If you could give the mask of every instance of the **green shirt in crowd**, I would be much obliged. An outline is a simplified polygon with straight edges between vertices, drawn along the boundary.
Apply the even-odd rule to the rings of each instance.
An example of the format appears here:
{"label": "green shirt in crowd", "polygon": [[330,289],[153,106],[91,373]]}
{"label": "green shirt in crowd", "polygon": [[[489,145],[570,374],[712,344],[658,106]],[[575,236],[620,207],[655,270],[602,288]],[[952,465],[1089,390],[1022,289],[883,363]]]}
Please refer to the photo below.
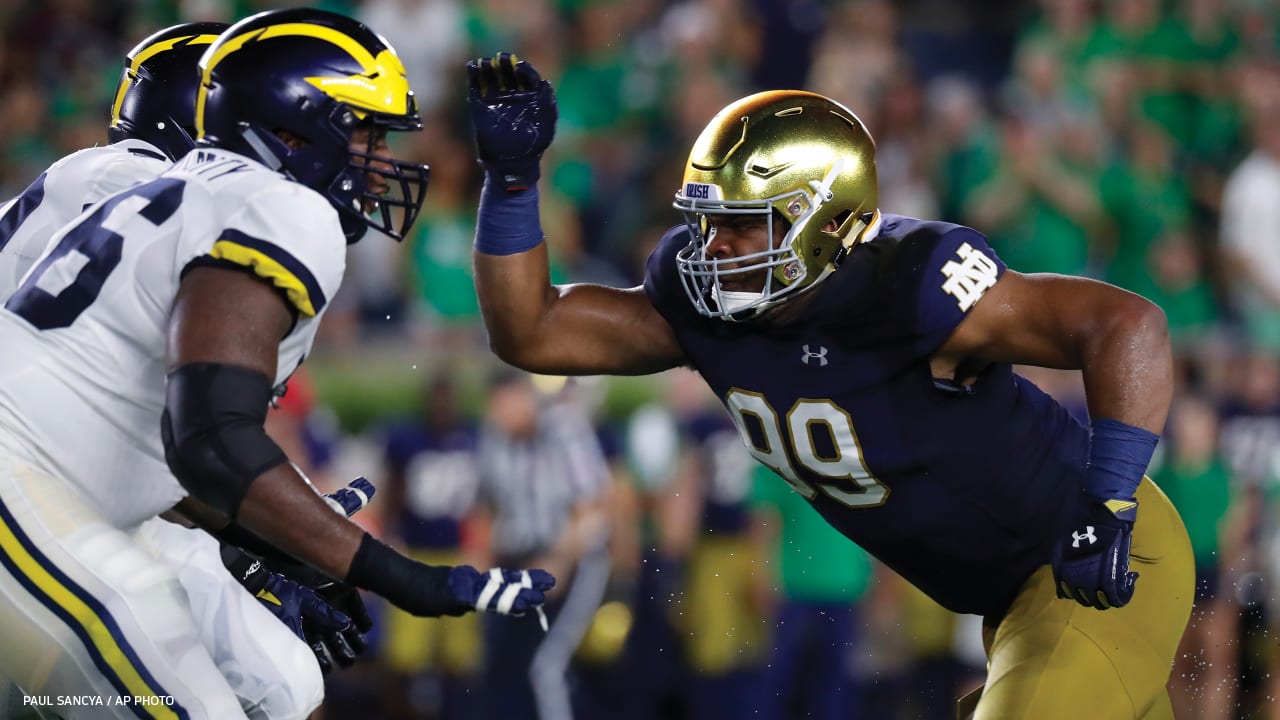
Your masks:
{"label": "green shirt in crowd", "polygon": [[776,554],[771,561],[777,564],[783,594],[789,599],[801,601],[851,603],[862,597],[871,582],[872,566],[870,555],[832,527],[797,493],[780,477],[763,465],[753,467],[751,504],[754,508],[772,510],[781,520]]}
{"label": "green shirt in crowd", "polygon": [[1153,474],[1152,478],[1166,494],[1180,514],[1188,531],[1197,566],[1210,566],[1218,563],[1219,541],[1219,526],[1230,505],[1230,477],[1221,459],[1215,457],[1199,463],[1180,462],[1175,458],[1168,461]]}

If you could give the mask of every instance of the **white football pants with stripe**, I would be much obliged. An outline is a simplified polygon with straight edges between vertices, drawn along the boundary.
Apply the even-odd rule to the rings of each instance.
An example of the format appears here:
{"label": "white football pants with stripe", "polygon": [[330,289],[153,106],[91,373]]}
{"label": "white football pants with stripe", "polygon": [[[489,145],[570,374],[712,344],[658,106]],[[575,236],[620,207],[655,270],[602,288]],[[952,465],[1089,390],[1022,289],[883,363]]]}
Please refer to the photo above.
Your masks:
{"label": "white football pants with stripe", "polygon": [[265,607],[239,584],[223,565],[217,540],[201,530],[188,529],[160,519],[155,519],[143,524],[137,534],[137,539],[176,572],[179,581],[186,593],[202,643],[251,720],[305,720],[324,699],[324,679],[313,651]]}
{"label": "white football pants with stripe", "polygon": [[0,675],[17,684],[31,699],[50,704],[42,708],[64,718],[229,718],[304,717],[322,698],[322,679],[311,651],[222,570],[215,545],[150,524],[132,535],[108,525],[70,484],[0,456],[0,639]]}

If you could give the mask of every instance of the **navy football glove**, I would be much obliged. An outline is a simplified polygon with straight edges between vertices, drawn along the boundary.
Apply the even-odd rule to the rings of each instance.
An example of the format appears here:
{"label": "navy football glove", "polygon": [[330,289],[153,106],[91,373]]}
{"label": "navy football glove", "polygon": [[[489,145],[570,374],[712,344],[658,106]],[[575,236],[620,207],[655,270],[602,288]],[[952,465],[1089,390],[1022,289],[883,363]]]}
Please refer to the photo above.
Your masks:
{"label": "navy football glove", "polygon": [[363,653],[367,646],[363,635],[372,629],[372,623],[359,590],[349,583],[338,581],[306,565],[298,563],[269,562],[269,568],[277,571],[283,576],[314,592],[325,602],[352,620],[347,626],[337,629],[332,629],[304,623],[303,627],[307,632],[306,640],[316,654],[322,668],[326,672],[331,669],[331,660],[344,668],[353,664],[357,656]]}
{"label": "navy football glove", "polygon": [[[328,673],[334,661],[345,667],[353,663],[358,652],[363,650],[363,640],[356,628],[352,618],[314,590],[270,570],[263,563],[236,548],[224,544],[222,551],[224,564],[242,586],[296,635],[311,647],[323,672]],[[349,638],[353,633],[359,640],[358,647],[353,647]]]}
{"label": "navy football glove", "polygon": [[319,660],[322,671],[327,672],[332,669],[331,661],[344,668],[351,666],[367,647],[364,635],[372,629],[372,622],[358,589],[347,583],[333,581],[315,587],[314,591],[331,607],[339,611],[352,621],[346,626],[336,629],[325,627],[319,624],[304,622],[304,629],[309,644]]}
{"label": "navy football glove", "polygon": [[376,492],[376,487],[362,475],[350,482],[347,486],[333,493],[322,495],[327,503],[336,511],[350,517],[367,505]]}
{"label": "navy football glove", "polygon": [[491,612],[503,615],[522,616],[529,610],[540,611],[545,601],[545,592],[555,586],[555,578],[544,570],[504,570],[496,567],[483,574],[470,566],[462,565],[451,569],[448,576],[448,584],[450,591],[459,602],[477,610]]}
{"label": "navy football glove", "polygon": [[501,179],[507,191],[517,191],[533,187],[540,175],[539,160],[553,139],[558,112],[554,93],[549,82],[543,79],[532,65],[511,53],[499,53],[495,58],[486,57],[468,62],[468,102],[474,125],[479,158],[487,172]]}
{"label": "navy football glove", "polygon": [[1079,500],[1072,529],[1058,540],[1053,550],[1052,565],[1058,597],[1072,599],[1085,606],[1103,610],[1126,605],[1133,596],[1137,573],[1128,571],[1132,529],[1136,518],[1138,503],[1132,499],[1102,499],[1084,493]]}
{"label": "navy football glove", "polygon": [[[224,543],[222,549],[224,564],[241,584],[312,649],[323,672],[328,674],[335,663],[343,668],[351,666],[367,646],[363,635],[371,629],[372,623],[358,591],[348,584],[339,582],[301,563],[274,562],[269,565],[238,548]],[[334,510],[349,517],[365,507],[376,492],[376,487],[364,477],[358,477],[345,487],[323,497]]]}
{"label": "navy football glove", "polygon": [[282,575],[263,570],[266,576],[262,589],[255,594],[256,598],[299,637],[311,647],[323,672],[328,673],[332,668],[332,659],[344,667],[354,663],[356,650],[350,646],[344,634],[354,626],[351,618],[333,607],[315,591],[286,578]]}
{"label": "navy football glove", "polygon": [[[317,622],[304,622],[307,640],[320,663],[322,670],[326,673],[332,669],[332,662],[344,668],[350,667],[367,646],[363,635],[372,629],[372,622],[358,590],[349,584],[336,581],[320,573],[307,573],[308,577],[298,579],[332,607],[339,610],[352,621],[345,627],[334,629]],[[376,493],[376,487],[362,475],[353,480],[345,487],[323,496],[328,504],[336,511],[350,517],[365,507]]]}

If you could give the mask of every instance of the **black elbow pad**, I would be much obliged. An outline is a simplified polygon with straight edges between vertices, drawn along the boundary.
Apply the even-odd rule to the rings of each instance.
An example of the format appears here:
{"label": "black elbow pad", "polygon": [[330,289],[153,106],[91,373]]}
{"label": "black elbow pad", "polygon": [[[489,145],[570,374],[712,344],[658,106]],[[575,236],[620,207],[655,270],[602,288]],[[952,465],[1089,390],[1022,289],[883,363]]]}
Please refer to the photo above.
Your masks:
{"label": "black elbow pad", "polygon": [[266,471],[288,461],[286,455],[263,430],[272,390],[271,381],[263,373],[236,366],[214,363],[192,363],[177,368],[168,375],[166,402],[161,424],[166,462],[180,483],[192,496],[233,518],[254,479]]}

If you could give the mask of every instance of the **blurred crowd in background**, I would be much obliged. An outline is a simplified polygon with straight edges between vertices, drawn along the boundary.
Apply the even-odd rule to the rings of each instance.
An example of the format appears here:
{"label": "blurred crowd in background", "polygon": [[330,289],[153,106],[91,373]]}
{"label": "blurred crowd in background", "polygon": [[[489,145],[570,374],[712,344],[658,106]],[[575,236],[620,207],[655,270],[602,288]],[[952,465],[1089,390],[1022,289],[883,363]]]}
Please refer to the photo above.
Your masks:
{"label": "blurred crowd in background", "polygon": [[[557,89],[560,114],[556,142],[543,160],[542,215],[557,281],[636,285],[651,246],[678,217],[670,206],[692,140],[721,106],[756,90],[799,87],[829,95],[860,115],[877,141],[881,210],[966,223],[985,233],[1011,268],[1100,278],[1150,298],[1168,313],[1178,369],[1174,408],[1151,474],[1181,509],[1198,564],[1197,606],[1173,679],[1179,718],[1280,718],[1280,398],[1280,2],[1268,0],[321,0],[313,4],[359,17],[390,40],[404,60],[424,114],[425,131],[397,151],[433,168],[425,211],[403,244],[372,236],[352,248],[344,291],[331,305],[316,351],[271,419],[273,433],[326,489],[362,473],[379,484],[379,497],[358,520],[427,561],[545,565],[562,577],[546,638],[536,622],[473,617],[424,621],[382,613],[369,658],[331,678],[327,718],[948,718],[954,697],[981,682],[983,661],[976,619],[952,617],[886,572],[822,523],[778,478],[752,465],[718,403],[689,371],[673,371],[630,386],[627,402],[611,402],[615,381],[530,378],[497,367],[487,348],[471,283],[470,254],[479,184],[464,104],[464,62],[507,49],[531,60]],[[5,0],[0,8],[0,194],[9,198],[66,152],[105,141],[106,114],[125,50],[158,27],[187,20],[233,20],[290,2],[257,0]],[[1027,369],[1026,374],[1085,418],[1079,374]]]}

